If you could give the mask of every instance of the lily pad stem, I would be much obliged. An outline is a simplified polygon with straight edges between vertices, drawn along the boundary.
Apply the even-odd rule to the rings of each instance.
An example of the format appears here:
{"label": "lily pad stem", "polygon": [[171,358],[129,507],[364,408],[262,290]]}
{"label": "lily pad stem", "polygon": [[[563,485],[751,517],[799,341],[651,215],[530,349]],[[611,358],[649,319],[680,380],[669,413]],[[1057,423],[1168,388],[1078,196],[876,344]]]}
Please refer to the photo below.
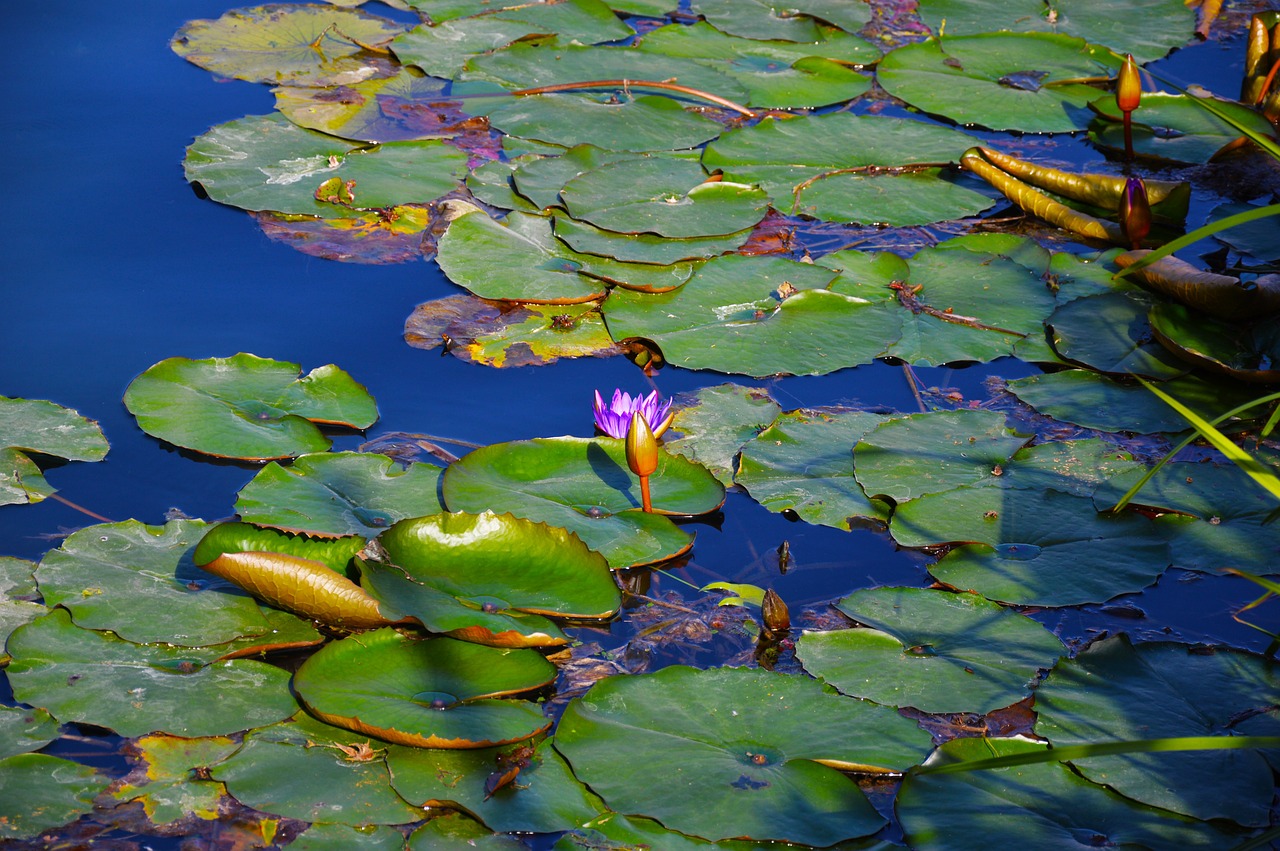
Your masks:
{"label": "lily pad stem", "polygon": [[511,93],[516,96],[523,96],[591,88],[620,87],[627,89],[636,87],[647,88],[654,88],[681,93],[706,100],[751,118],[758,116],[755,112],[735,102],[707,92],[665,81],[634,80],[626,79],[611,79],[558,84],[518,90]]}
{"label": "lily pad stem", "polygon": [[642,500],[642,510],[647,513],[652,513],[652,509],[650,493],[650,477],[647,475],[639,476]]}

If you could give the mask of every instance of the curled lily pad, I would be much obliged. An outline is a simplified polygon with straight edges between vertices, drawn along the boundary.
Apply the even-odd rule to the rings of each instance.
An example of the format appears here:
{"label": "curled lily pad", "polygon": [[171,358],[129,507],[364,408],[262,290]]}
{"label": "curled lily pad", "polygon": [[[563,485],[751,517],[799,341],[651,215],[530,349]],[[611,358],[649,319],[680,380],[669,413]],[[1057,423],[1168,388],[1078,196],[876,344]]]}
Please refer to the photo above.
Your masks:
{"label": "curled lily pad", "polygon": [[705,468],[678,455],[660,451],[658,467],[650,478],[654,514],[642,511],[638,477],[629,470],[622,439],[562,437],[496,444],[476,450],[446,469],[443,486],[445,502],[451,510],[504,512],[573,531],[588,546],[604,555],[614,569],[663,560],[685,552],[692,544],[692,536],[677,527],[666,515],[697,515],[717,510],[724,500],[724,487]]}
{"label": "curled lily pad", "polygon": [[[1273,314],[1280,309],[1280,275],[1264,275],[1247,282],[1235,277],[1204,271],[1174,256],[1166,256],[1136,271],[1133,277],[1155,291],[1212,316],[1231,321],[1243,321]],[[1151,253],[1145,250],[1137,250],[1116,255],[1115,262],[1126,269]]]}
{"label": "curled lily pad", "polygon": [[1186,363],[1242,381],[1262,383],[1280,383],[1280,322],[1273,318],[1244,327],[1197,314],[1181,304],[1161,303],[1153,306],[1149,314],[1152,330],[1162,346]]}
{"label": "curled lily pad", "polygon": [[1164,346],[1152,339],[1152,326],[1147,317],[1153,300],[1141,292],[1112,292],[1083,297],[1060,306],[1047,320],[1051,344],[1063,359],[1104,373],[1141,376],[1159,380],[1166,380],[1188,372],[1187,364],[1180,361]]}
{"label": "curled lily pad", "polygon": [[704,670],[672,665],[654,674],[606,678],[568,706],[557,730],[556,744],[581,778],[614,810],[653,817],[672,829],[714,840],[732,837],[799,842],[822,846],[875,832],[884,823],[853,783],[834,769],[895,772],[918,760],[929,747],[927,734],[889,708],[837,695],[811,678],[766,671],[728,668]]}
{"label": "curled lily pad", "polygon": [[618,151],[663,151],[693,148],[716,137],[722,130],[721,125],[699,114],[687,111],[675,100],[654,95],[647,95],[618,102],[601,102],[591,98],[566,94],[549,94],[523,97],[490,113],[489,120],[492,126],[511,135],[566,147],[587,144]]}
{"label": "curled lily pad", "polygon": [[320,367],[299,378],[300,366],[241,353],[228,358],[193,359],[174,357],[155,364],[129,383],[123,401],[145,432],[175,445],[216,456],[261,460],[289,457],[327,449],[331,441],[321,433],[316,423],[365,429],[377,419],[375,402],[366,389],[333,364]]}
{"label": "curled lily pad", "polygon": [[52,402],[21,399],[0,396],[0,505],[39,502],[55,491],[45,480],[39,467],[28,453],[33,453],[73,460],[96,461],[105,457],[109,446],[97,423]]}
{"label": "curled lily pad", "polygon": [[43,754],[20,754],[0,759],[0,841],[33,839],[44,831],[70,822],[93,809],[95,797],[104,790],[110,781],[94,768],[57,757]]}
{"label": "curled lily pad", "polygon": [[551,723],[534,703],[499,698],[543,687],[556,679],[556,668],[536,651],[524,649],[502,650],[447,638],[422,639],[405,636],[389,628],[334,641],[307,659],[294,676],[294,689],[309,712],[330,724],[397,743],[436,748],[473,748],[507,744],[529,738],[549,728]]}
{"label": "curled lily pad", "polygon": [[231,581],[263,601],[301,616],[343,629],[367,629],[388,624],[375,601],[346,576],[346,565],[366,542],[360,535],[331,539],[313,539],[240,523],[223,523],[213,528],[203,538],[193,554],[194,562],[206,571]]}

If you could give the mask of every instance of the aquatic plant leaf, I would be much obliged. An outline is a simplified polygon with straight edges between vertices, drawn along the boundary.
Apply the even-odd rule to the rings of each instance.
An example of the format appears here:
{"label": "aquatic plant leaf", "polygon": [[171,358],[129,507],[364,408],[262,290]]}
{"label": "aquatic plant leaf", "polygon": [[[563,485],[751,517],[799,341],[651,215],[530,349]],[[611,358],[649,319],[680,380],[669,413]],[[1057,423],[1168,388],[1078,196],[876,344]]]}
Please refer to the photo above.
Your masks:
{"label": "aquatic plant leaf", "polygon": [[260,211],[251,214],[268,238],[285,244],[305,254],[330,260],[372,265],[398,263],[421,259],[431,251],[424,245],[424,235],[433,223],[432,210],[425,205],[400,205],[384,211],[366,212],[352,211],[353,216],[340,218],[317,218],[313,216],[280,214],[269,211]]}
{"label": "aquatic plant leaf", "polygon": [[0,505],[40,502],[55,491],[45,480],[39,467],[30,457],[30,453],[81,461],[99,461],[107,454],[108,444],[97,422],[81,416],[76,412],[48,401],[23,399],[0,396]]}
{"label": "aquatic plant leaf", "polygon": [[106,788],[110,779],[93,768],[64,759],[43,754],[19,754],[0,759],[0,841],[34,838],[44,831],[70,822],[93,809],[95,797]]}
{"label": "aquatic plant leaf", "polygon": [[[466,171],[467,154],[438,140],[397,141],[369,147],[299,127],[277,112],[266,116],[250,116],[215,126],[194,140],[183,161],[186,178],[211,200],[244,209],[329,218],[348,218],[360,210],[383,209],[410,204],[425,204],[457,188]],[[336,179],[352,197],[329,201],[320,187]]]}
{"label": "aquatic plant leaf", "polygon": [[[512,173],[512,180],[516,191],[540,210],[561,206],[559,192],[571,180],[582,174],[612,162],[631,159],[629,152],[609,150],[592,145],[583,144],[574,146],[560,155],[527,158],[517,164]],[[687,155],[677,152],[656,155],[677,156]]]}
{"label": "aquatic plant leaf", "polygon": [[396,76],[383,79],[373,79],[334,88],[283,86],[273,89],[277,110],[298,126],[347,139],[369,142],[385,142],[454,137],[462,131],[468,118],[446,92],[450,80],[426,76],[403,69]]}
{"label": "aquatic plant leaf", "polygon": [[202,780],[195,776],[199,771],[222,760],[239,749],[241,743],[229,737],[214,737],[193,739],[168,736],[142,736],[133,744],[142,762],[130,774],[120,780],[110,791],[111,798],[122,803],[139,801],[150,821],[157,825],[168,825],[191,817],[207,821],[220,817],[220,805],[226,794],[225,786],[215,781]]}
{"label": "aquatic plant leaf", "polygon": [[[441,806],[463,810],[494,831],[546,833],[564,830],[578,825],[606,811],[603,803],[575,777],[569,767],[547,738],[533,744],[527,743],[514,747],[461,750],[431,750],[398,748],[387,758],[394,786],[404,798],[431,807]],[[519,767],[514,781],[491,791],[486,789],[490,776]]]}
{"label": "aquatic plant leaf", "polygon": [[[1239,129],[1196,103],[1194,98],[1188,95],[1163,92],[1143,93],[1140,108],[1132,113],[1132,143],[1136,155],[1169,162],[1199,164],[1207,162],[1222,149],[1244,135]],[[1095,144],[1110,151],[1124,151],[1122,117],[1113,97],[1100,97],[1089,104],[1097,114],[1089,125],[1089,138]],[[1225,111],[1235,120],[1254,131],[1270,137],[1273,131],[1268,121],[1259,113],[1237,102],[1214,99],[1214,108]]]}
{"label": "aquatic plant leaf", "polygon": [[[299,712],[293,719],[249,732],[240,751],[210,769],[213,778],[224,783],[232,796],[245,805],[267,813],[299,820],[361,826],[377,824],[407,824],[422,819],[422,810],[403,800],[391,787],[382,743],[317,721]],[[362,758],[358,750],[352,756],[346,749],[369,744],[369,758]]]}
{"label": "aquatic plant leaf", "polygon": [[815,42],[821,39],[822,29],[816,18],[851,32],[857,32],[872,19],[870,4],[856,0],[849,2],[838,0],[795,0],[784,5],[764,0],[693,0],[691,10],[723,32],[752,39],[779,39],[794,42]]}
{"label": "aquatic plant leaf", "polygon": [[[1210,849],[1233,845],[1238,839],[1211,825],[1142,805],[1091,782],[1061,763],[1043,763],[1016,767],[932,774],[908,774],[898,795],[896,808],[910,847],[928,851],[978,851],[1006,843],[1047,848],[1099,843],[1126,846]],[[1042,751],[1047,745],[1024,738],[979,738],[957,738],[944,744],[926,765],[974,761],[999,756]]]}
{"label": "aquatic plant leaf", "polygon": [[899,173],[836,173],[820,177],[800,190],[794,213],[826,221],[902,227],[915,226],[975,216],[993,205],[992,198],[957,181],[951,173],[936,167]]}
{"label": "aquatic plant leaf", "polygon": [[[607,812],[581,824],[561,837],[553,847],[554,851],[626,851],[633,848],[661,848],[665,851],[769,851],[777,846],[772,843],[759,843],[746,840],[724,840],[715,843],[667,829],[653,819]],[[862,851],[889,851],[898,846],[866,840],[852,840],[840,844],[838,848]]]}
{"label": "aquatic plant leaf", "polygon": [[37,564],[28,560],[0,555],[0,665],[8,661],[8,655],[4,650],[4,643],[13,630],[47,613],[49,609],[37,600],[41,599],[33,574]]}
{"label": "aquatic plant leaf", "polygon": [[693,148],[718,136],[723,129],[721,125],[694,112],[687,111],[674,99],[653,95],[644,95],[619,102],[601,102],[588,97],[571,94],[545,94],[522,97],[488,114],[491,126],[511,135],[566,147],[588,144],[611,150],[636,152],[677,150]]}
{"label": "aquatic plant leaf", "polygon": [[838,292],[839,272],[814,264],[806,264],[779,257],[732,255],[707,261],[680,290],[652,296],[615,291],[601,308],[615,341],[638,336],[656,343],[668,363],[686,368],[760,376],[782,373],[814,375],[873,361],[897,335],[901,319],[897,306],[876,304]]}
{"label": "aquatic plant leaf", "polygon": [[909,706],[930,713],[967,712],[985,714],[1025,698],[1040,669],[1049,669],[1066,650],[1060,641],[1040,624],[975,594],[911,588],[876,588],[859,591],[838,601],[837,608],[860,624],[859,628],[802,634],[795,650],[804,668],[849,695],[899,707]]}
{"label": "aquatic plant leaf", "polygon": [[724,501],[724,488],[705,467],[668,452],[659,452],[659,467],[650,477],[654,513],[642,512],[639,480],[627,466],[622,439],[559,437],[496,444],[476,450],[446,468],[443,484],[444,501],[451,511],[504,512],[572,531],[590,548],[603,554],[614,569],[651,563],[680,555],[692,546],[692,536],[675,525],[666,515],[689,516],[715,511]]}
{"label": "aquatic plant leaf", "polygon": [[1169,549],[1149,519],[1131,512],[1115,516],[1098,513],[1090,499],[1053,491],[1042,493],[993,487],[968,487],[922,497],[899,505],[890,523],[890,533],[901,546],[917,547],[963,542],[928,569],[935,578],[953,588],[977,592],[988,599],[1020,605],[1063,606],[1105,601],[1119,594],[1135,592],[1154,582],[1170,563]]}
{"label": "aquatic plant leaf", "polygon": [[503,9],[499,3],[486,4],[487,14],[445,20],[432,17],[433,23],[420,25],[396,37],[390,47],[402,63],[416,66],[437,77],[455,78],[469,58],[503,47],[527,36],[542,34],[557,34],[562,40],[588,44],[623,40],[633,35],[633,31],[614,15],[607,4],[598,0],[563,0],[559,2],[540,4],[517,4]]}
{"label": "aquatic plant leaf", "polygon": [[141,645],[75,626],[66,610],[58,609],[16,630],[9,638],[8,649],[13,658],[6,670],[17,700],[46,708],[60,721],[92,724],[108,728],[125,737],[163,731],[188,738],[226,734],[278,721],[296,711],[296,703],[288,690],[288,674],[279,668],[252,660],[215,661],[219,654],[218,648],[185,648],[162,645]]}
{"label": "aquatic plant leaf", "polygon": [[318,822],[313,824],[288,844],[297,851],[405,851],[405,837],[402,831],[390,825],[360,826]]}
{"label": "aquatic plant leaf", "polygon": [[[1258,708],[1280,688],[1280,678],[1265,658],[1224,648],[1207,653],[1189,645],[1163,641],[1133,645],[1123,633],[1093,643],[1074,658],[1061,660],[1037,690],[1037,733],[1058,746],[1116,740],[1190,736],[1231,736],[1235,720]],[[1082,775],[1137,801],[1201,819],[1225,818],[1250,827],[1266,826],[1272,794],[1270,768],[1258,750],[1235,749],[1169,753],[1136,753],[1076,760],[1072,763]],[[1272,719],[1264,735],[1280,734],[1280,720]]]}
{"label": "aquatic plant leaf", "polygon": [[832,766],[877,771],[905,769],[929,749],[927,734],[889,708],[841,696],[811,678],[754,669],[727,668],[700,670],[674,665],[652,674],[611,677],[597,682],[587,694],[570,702],[559,724],[555,744],[575,771],[613,810],[652,817],[675,830],[713,840],[732,837],[799,842],[823,846],[875,832],[884,823],[855,785]]}
{"label": "aquatic plant leaf", "polygon": [[396,64],[383,52],[366,48],[381,48],[405,28],[393,21],[358,11],[317,4],[278,4],[231,10],[219,18],[190,20],[180,28],[169,44],[177,55],[220,76],[262,83],[307,86],[347,85],[369,79],[394,75]]}
{"label": "aquatic plant leaf", "polygon": [[930,412],[883,420],[858,440],[853,452],[857,480],[869,495],[888,498],[899,504],[926,494],[979,484],[1003,473],[1003,465],[1030,440],[1029,436],[1017,434],[1006,427],[1004,414],[979,409]]}
{"label": "aquatic plant leaf", "polygon": [[663,442],[667,451],[682,455],[705,466],[726,486],[732,485],[738,451],[766,428],[783,410],[764,390],[731,384],[699,389],[687,404],[683,400],[674,408],[675,416],[672,429],[681,436],[667,435]]}
{"label": "aquatic plant leaf", "polygon": [[760,504],[773,512],[791,512],[807,522],[848,530],[867,525],[880,526],[888,519],[889,508],[883,501],[870,499],[855,479],[853,448],[864,435],[886,419],[883,415],[859,411],[802,410],[780,415],[753,439],[743,444],[734,479]]}
{"label": "aquatic plant leaf", "polygon": [[45,709],[2,706],[0,710],[0,759],[38,750],[59,737],[59,724]]}
{"label": "aquatic plant leaf", "polygon": [[328,723],[365,735],[417,747],[442,748],[471,748],[507,744],[529,738],[551,726],[537,705],[527,701],[499,699],[506,695],[530,691],[554,682],[557,668],[536,651],[527,649],[498,649],[449,638],[414,638],[386,628],[332,642],[308,658],[294,674],[293,688],[308,711]]}
{"label": "aquatic plant leaf", "polygon": [[668,265],[714,257],[735,250],[748,241],[752,231],[748,228],[733,234],[699,238],[668,238],[648,233],[624,234],[602,229],[566,216],[553,216],[554,233],[558,238],[575,250],[583,253],[614,258],[623,262]]}
{"label": "aquatic plant leaf", "polygon": [[[921,0],[918,12],[925,24],[937,33],[943,26],[948,37],[996,31],[1060,33],[1081,38],[1093,44],[1105,45],[1121,55],[1131,53],[1140,64],[1161,58],[1174,49],[1185,46],[1195,35],[1195,11],[1180,0],[1142,0],[1126,6],[1126,14],[1116,14],[1114,6],[1094,0],[1080,0],[1048,6],[1036,0],[958,2],[954,0]],[[1161,26],[1151,26],[1151,22],[1159,20]]]}
{"label": "aquatic plant leaf", "polygon": [[407,6],[427,16],[431,22],[438,24],[447,21],[526,5],[523,0],[404,0]]}
{"label": "aquatic plant leaf", "polygon": [[1162,348],[1176,357],[1175,361],[1242,381],[1272,384],[1280,381],[1280,321],[1273,317],[1242,325],[1204,315],[1181,304],[1157,303],[1150,308],[1149,316],[1151,329]]}
{"label": "aquatic plant leaf", "polygon": [[271,462],[237,493],[235,512],[244,522],[298,532],[372,537],[403,518],[437,513],[443,509],[437,494],[441,469],[417,462],[403,467],[387,456],[369,453],[343,452],[302,455],[287,467]]}
{"label": "aquatic plant leaf", "polygon": [[[1214,239],[1227,244],[1239,252],[1250,255],[1260,261],[1280,261],[1280,220],[1274,216],[1266,216],[1214,234]],[[1227,202],[1217,206],[1209,214],[1209,220],[1215,222],[1232,215],[1252,212],[1262,205]]]}
{"label": "aquatic plant leaf", "polygon": [[317,368],[299,378],[300,365],[241,353],[230,357],[195,360],[176,356],[153,365],[132,381],[124,394],[124,403],[146,433],[181,447],[216,456],[261,460],[292,457],[329,448],[330,440],[322,434],[316,424],[339,425],[357,429],[368,428],[377,418],[376,404],[365,388],[333,364]]}
{"label": "aquatic plant leaf", "polygon": [[488,851],[521,851],[528,846],[515,836],[494,833],[482,824],[464,813],[447,810],[416,828],[408,837],[407,851]]}
{"label": "aquatic plant leaf", "polygon": [[76,624],[87,629],[110,630],[126,641],[200,647],[221,644],[242,637],[261,637],[272,628],[256,602],[228,582],[221,581],[194,567],[190,553],[209,527],[201,521],[173,520],[163,526],[150,526],[131,519],[120,523],[98,524],[70,534],[60,547],[45,554],[38,571],[38,580],[46,605],[66,607]]}
{"label": "aquatic plant leaf", "polygon": [[1052,490],[1076,496],[1091,496],[1104,482],[1123,473],[1144,467],[1131,454],[1099,438],[1089,438],[1076,440],[1057,441],[1026,446],[1016,452],[1007,464],[1003,465],[1000,477],[986,480],[984,484],[1037,491]]}
{"label": "aquatic plant leaf", "polygon": [[[926,112],[943,116],[964,125],[978,125],[994,130],[1018,130],[1030,132],[1068,132],[1084,128],[1089,120],[1088,105],[1099,96],[1099,89],[1072,80],[1113,76],[1122,61],[1105,47],[1058,33],[988,33],[950,37],[907,44],[888,53],[877,68],[877,80],[889,93]],[[1008,76],[1032,71],[1043,75],[1035,88],[1010,85]]]}
{"label": "aquatic plant leaf", "polygon": [[1131,277],[1153,291],[1171,298],[1199,312],[1232,322],[1242,322],[1274,314],[1280,310],[1280,274],[1260,275],[1246,282],[1237,277],[1204,270],[1175,256],[1158,256],[1167,252],[1167,246],[1156,251],[1141,249],[1117,254],[1114,261],[1126,271],[1132,268],[1137,271]]}
{"label": "aquatic plant leaf", "polygon": [[1188,365],[1177,358],[1165,347],[1152,340],[1152,326],[1146,317],[1154,299],[1142,293],[1112,292],[1079,298],[1060,306],[1046,321],[1053,349],[1066,361],[1091,368],[1099,372],[1120,375],[1137,375],[1157,380],[1168,380],[1190,371]]}

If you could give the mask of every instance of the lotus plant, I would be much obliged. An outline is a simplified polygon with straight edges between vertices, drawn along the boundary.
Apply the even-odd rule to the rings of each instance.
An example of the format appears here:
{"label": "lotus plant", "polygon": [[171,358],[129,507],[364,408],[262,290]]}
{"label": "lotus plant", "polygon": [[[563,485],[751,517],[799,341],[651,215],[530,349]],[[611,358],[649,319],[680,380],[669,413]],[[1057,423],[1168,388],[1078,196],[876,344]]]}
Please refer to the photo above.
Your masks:
{"label": "lotus plant", "polygon": [[655,438],[659,438],[667,430],[674,418],[670,401],[659,402],[657,390],[642,398],[638,393],[634,398],[617,388],[607,408],[599,392],[595,390],[594,411],[595,423],[598,429],[611,437],[622,439],[627,438],[635,412],[641,414]]}

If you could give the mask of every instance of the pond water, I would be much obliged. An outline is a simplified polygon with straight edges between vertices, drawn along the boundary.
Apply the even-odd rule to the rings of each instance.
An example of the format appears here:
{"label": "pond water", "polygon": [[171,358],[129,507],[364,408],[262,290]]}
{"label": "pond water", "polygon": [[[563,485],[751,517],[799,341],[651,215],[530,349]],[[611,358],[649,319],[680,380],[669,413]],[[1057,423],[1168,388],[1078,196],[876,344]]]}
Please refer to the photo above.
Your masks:
{"label": "pond water", "polygon": [[[167,41],[186,20],[217,17],[237,5],[223,0],[136,0],[111,4],[81,2],[7,4],[3,16],[9,45],[0,61],[8,87],[8,106],[0,120],[8,146],[3,174],[11,209],[2,237],[6,269],[0,286],[7,329],[0,337],[0,395],[55,401],[99,422],[112,446],[105,462],[61,465],[47,475],[61,499],[0,509],[0,554],[38,560],[68,532],[102,518],[162,524],[171,511],[212,521],[230,516],[236,493],[254,474],[256,465],[216,461],[174,448],[142,433],[120,400],[135,375],[165,357],[205,358],[247,352],[312,368],[334,362],[364,384],[377,399],[380,419],[365,435],[338,434],[334,449],[355,449],[366,439],[395,432],[424,433],[480,444],[552,435],[591,435],[591,391],[658,389],[666,397],[728,382],[766,388],[785,409],[838,404],[908,412],[920,409],[906,370],[881,362],[816,378],[748,379],[668,367],[650,380],[624,358],[564,360],[550,366],[494,370],[407,346],[401,333],[414,305],[458,291],[431,262],[371,266],[314,259],[268,237],[242,212],[197,198],[182,176],[182,156],[191,139],[217,123],[274,109],[268,87],[220,79],[172,54]],[[883,585],[927,586],[926,557],[898,550],[886,533],[839,531],[789,520],[731,492],[716,524],[693,523],[698,538],[685,565],[655,576],[649,593],[680,592],[717,580],[771,586],[790,604],[794,620],[855,589]],[[1258,594],[1243,580],[1170,571],[1152,588],[1099,605],[1032,613],[1068,641],[1083,641],[1105,630],[1262,650],[1267,637],[1232,620],[1232,611]],[[1211,43],[1187,49],[1155,66],[1184,81],[1238,80],[1239,45]],[[1008,359],[969,369],[915,368],[923,388],[953,388],[966,399],[986,399],[989,376],[1014,379],[1040,370]],[[646,665],[722,663],[725,648],[678,644],[656,647]],[[583,631],[584,639],[619,648],[629,636],[626,625],[611,631]],[[776,551],[786,541],[794,563],[784,576],[778,571]],[[1275,608],[1258,613],[1259,622],[1276,630]],[[1096,159],[1081,142],[1075,155]],[[1214,200],[1197,196],[1197,210]]]}

